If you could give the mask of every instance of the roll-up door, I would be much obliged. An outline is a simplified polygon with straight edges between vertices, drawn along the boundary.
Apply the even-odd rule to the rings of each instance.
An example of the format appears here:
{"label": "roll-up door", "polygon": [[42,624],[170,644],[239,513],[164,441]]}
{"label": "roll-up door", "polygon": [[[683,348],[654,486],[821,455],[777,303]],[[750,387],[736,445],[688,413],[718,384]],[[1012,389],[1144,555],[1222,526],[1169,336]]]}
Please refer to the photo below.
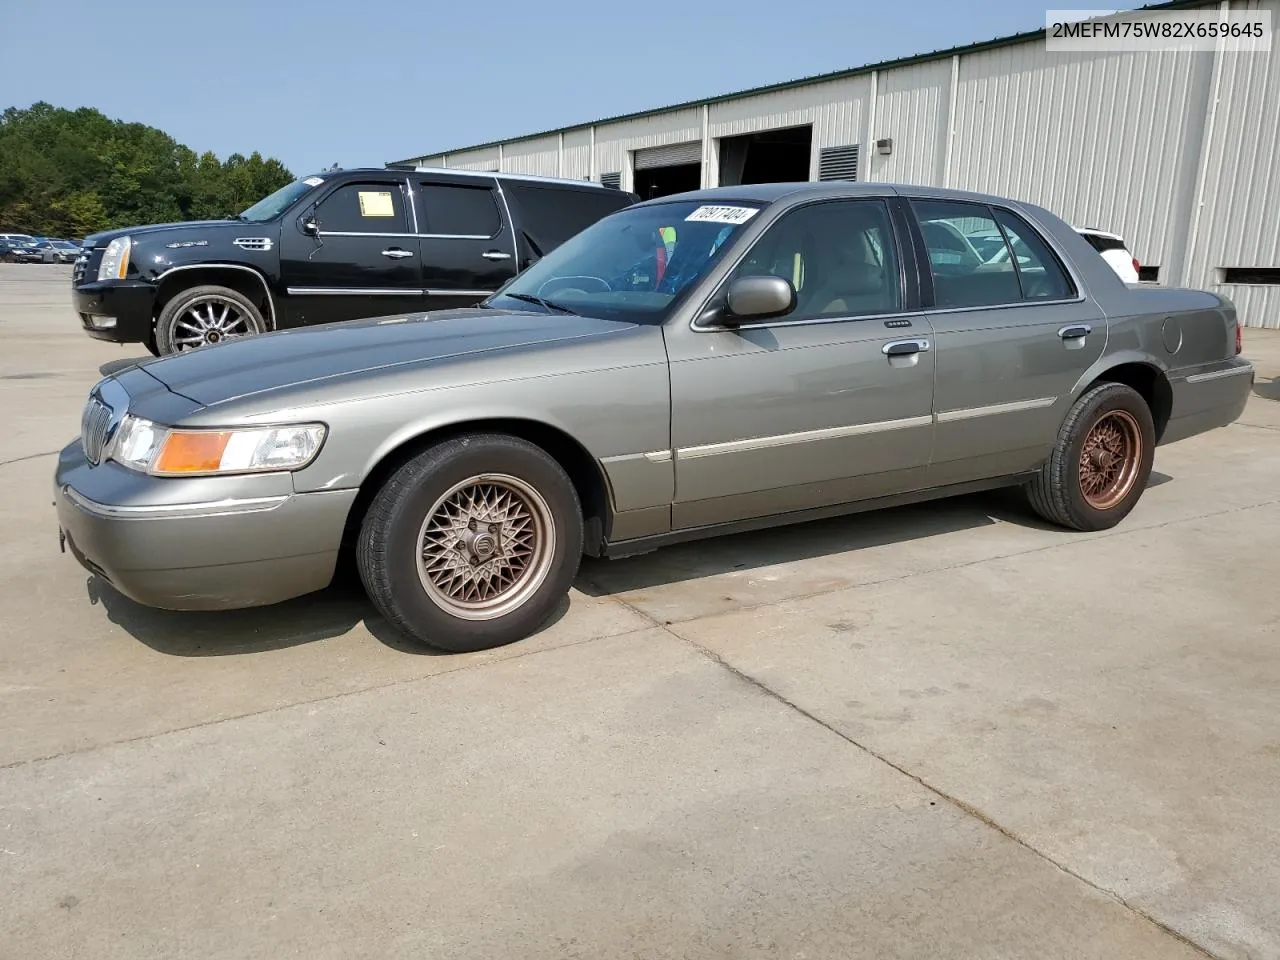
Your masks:
{"label": "roll-up door", "polygon": [[701,163],[702,155],[702,145],[700,141],[690,142],[643,149],[635,151],[635,169],[640,170],[688,164]]}

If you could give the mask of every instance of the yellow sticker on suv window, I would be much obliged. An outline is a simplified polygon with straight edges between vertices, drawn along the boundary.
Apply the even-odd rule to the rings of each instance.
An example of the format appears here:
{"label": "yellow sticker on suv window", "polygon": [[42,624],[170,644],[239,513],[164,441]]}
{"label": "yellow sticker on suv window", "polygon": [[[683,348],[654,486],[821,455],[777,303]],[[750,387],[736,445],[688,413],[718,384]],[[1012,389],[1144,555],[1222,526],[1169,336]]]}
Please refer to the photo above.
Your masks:
{"label": "yellow sticker on suv window", "polygon": [[392,200],[392,195],[390,191],[359,191],[359,202],[362,217],[394,217],[394,206]]}

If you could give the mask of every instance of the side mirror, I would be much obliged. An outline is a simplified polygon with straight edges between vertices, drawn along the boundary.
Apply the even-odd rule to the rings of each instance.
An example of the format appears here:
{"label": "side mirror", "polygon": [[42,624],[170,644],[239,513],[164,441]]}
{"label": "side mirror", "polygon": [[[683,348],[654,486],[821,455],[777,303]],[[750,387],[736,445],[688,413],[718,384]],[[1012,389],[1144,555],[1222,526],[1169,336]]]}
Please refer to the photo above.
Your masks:
{"label": "side mirror", "polygon": [[727,310],[721,318],[722,323],[733,326],[745,320],[763,319],[785,315],[796,308],[796,291],[788,280],[774,276],[742,277],[732,282],[727,292],[726,301]]}
{"label": "side mirror", "polygon": [[309,217],[301,223],[301,227],[304,233],[313,236],[319,235],[319,223],[313,218]]}

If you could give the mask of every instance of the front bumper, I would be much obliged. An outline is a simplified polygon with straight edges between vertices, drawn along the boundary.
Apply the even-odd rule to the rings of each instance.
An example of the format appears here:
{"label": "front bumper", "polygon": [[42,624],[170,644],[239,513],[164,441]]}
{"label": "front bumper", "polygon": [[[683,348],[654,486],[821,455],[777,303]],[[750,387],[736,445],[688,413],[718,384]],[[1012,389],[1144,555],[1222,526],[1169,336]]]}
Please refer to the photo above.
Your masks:
{"label": "front bumper", "polygon": [[86,282],[72,289],[73,304],[86,333],[93,338],[115,342],[147,342],[153,334],[153,312],[156,295],[156,286],[142,281],[118,280]]}
{"label": "front bumper", "polygon": [[[357,492],[353,489],[298,494],[280,487],[281,476],[206,478],[156,478],[134,473],[111,462],[90,466],[77,439],[61,451],[54,481],[60,539],[86,569],[104,578],[121,593],[146,606],[172,610],[218,610],[268,605],[324,588],[332,579],[347,518]],[[270,479],[275,485],[267,496],[261,482]]]}
{"label": "front bumper", "polygon": [[1255,381],[1255,369],[1250,362],[1240,356],[1189,370],[1182,370],[1170,376],[1172,399],[1170,419],[1159,440],[1160,444],[1167,444],[1231,424],[1243,413]]}

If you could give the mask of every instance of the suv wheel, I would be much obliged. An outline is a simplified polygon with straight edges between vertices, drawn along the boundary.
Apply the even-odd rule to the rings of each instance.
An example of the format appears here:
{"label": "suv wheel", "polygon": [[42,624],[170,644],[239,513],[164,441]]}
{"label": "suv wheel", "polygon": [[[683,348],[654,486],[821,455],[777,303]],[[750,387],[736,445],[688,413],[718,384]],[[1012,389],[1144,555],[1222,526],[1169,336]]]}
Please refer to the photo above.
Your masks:
{"label": "suv wheel", "polygon": [[248,297],[230,288],[213,285],[202,285],[182,291],[169,300],[161,310],[156,322],[155,333],[156,344],[159,355],[170,355],[229,340],[265,332],[266,325],[260,310]]}
{"label": "suv wheel", "polygon": [[541,449],[518,438],[495,434],[476,434],[450,439],[428,449],[400,468],[377,493],[362,524],[356,559],[365,588],[377,609],[394,627],[415,640],[453,653],[493,648],[522,639],[542,625],[563,600],[578,569],[582,553],[583,521],[575,488],[559,464]]}
{"label": "suv wheel", "polygon": [[1114,527],[1134,508],[1147,484],[1154,460],[1155,432],[1151,413],[1143,397],[1127,385],[1106,382],[1088,389],[1074,404],[1061,427],[1053,451],[1027,489],[1031,507],[1046,520],[1075,530],[1094,531]]}

